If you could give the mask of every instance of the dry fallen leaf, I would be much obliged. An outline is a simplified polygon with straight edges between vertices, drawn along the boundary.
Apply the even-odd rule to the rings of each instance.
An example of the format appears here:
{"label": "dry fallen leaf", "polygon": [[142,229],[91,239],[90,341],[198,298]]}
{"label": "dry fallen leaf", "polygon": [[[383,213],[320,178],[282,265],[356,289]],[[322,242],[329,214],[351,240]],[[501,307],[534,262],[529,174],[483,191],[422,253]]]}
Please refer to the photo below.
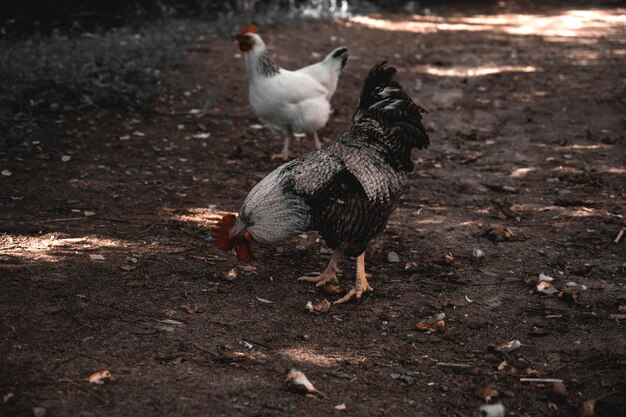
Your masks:
{"label": "dry fallen leaf", "polygon": [[8,176],[7,177],[12,175],[12,172],[10,170],[6,169],[4,171],[3,169],[1,173],[3,177],[4,176]]}
{"label": "dry fallen leaf", "polygon": [[198,310],[198,306],[193,303],[188,303],[183,306],[183,308],[190,314],[196,313]]}
{"label": "dry fallen leaf", "polygon": [[494,226],[487,229],[486,233],[489,239],[496,242],[503,242],[509,240],[514,236],[512,231],[507,228],[502,227],[498,226]]}
{"label": "dry fallen leaf", "polygon": [[105,379],[106,380],[112,380],[112,375],[109,370],[102,370],[104,371],[100,371],[92,373],[87,380],[91,383],[98,384],[104,384]]}
{"label": "dry fallen leaf", "polygon": [[326,394],[316,389],[303,372],[294,369],[290,369],[288,373],[285,381],[287,384],[288,388],[295,392],[305,393],[318,395],[326,399],[329,397]]}
{"label": "dry fallen leaf", "polygon": [[347,408],[346,404],[344,403],[343,403],[336,405],[334,408],[334,409],[342,411],[340,410],[346,410]]}
{"label": "dry fallen leaf", "polygon": [[453,263],[454,259],[454,257],[452,253],[450,252],[445,252],[441,257],[441,262],[448,265]]}
{"label": "dry fallen leaf", "polygon": [[134,131],[133,134],[133,136],[142,137],[146,136],[144,135],[146,134],[140,131]]}
{"label": "dry fallen leaf", "polygon": [[90,259],[93,260],[105,260],[105,257],[103,255],[95,254],[89,254]]}
{"label": "dry fallen leaf", "polygon": [[558,297],[566,301],[572,302],[576,302],[578,299],[581,293],[581,291],[575,288],[567,288],[563,290],[558,294]]}
{"label": "dry fallen leaf", "polygon": [[591,399],[593,400],[588,400],[583,403],[581,407],[581,411],[580,412],[579,417],[590,417],[594,415],[595,411],[596,399]]}
{"label": "dry fallen leaf", "polygon": [[555,287],[554,286],[553,287],[551,282],[546,281],[542,281],[537,284],[536,288],[537,292],[539,292],[547,295],[551,295],[555,293],[556,291]]}
{"label": "dry fallen leaf", "polygon": [[136,269],[136,263],[139,261],[135,258],[133,257],[126,257],[120,266],[120,270],[121,269],[125,271],[130,271]]}
{"label": "dry fallen leaf", "polygon": [[518,340],[515,340],[502,344],[495,347],[496,350],[503,353],[508,353],[513,351],[516,350],[521,347],[521,342]]}
{"label": "dry fallen leaf", "polygon": [[552,391],[555,396],[564,398],[568,396],[568,393],[565,384],[561,381],[557,381],[559,382],[554,382],[552,387]]}
{"label": "dry fallen leaf", "polygon": [[422,331],[435,332],[439,331],[443,331],[445,327],[445,323],[444,321],[445,317],[445,313],[439,313],[430,318],[422,321],[416,324],[416,329]]}
{"label": "dry fallen leaf", "polygon": [[328,284],[323,286],[323,290],[325,294],[330,295],[336,295],[346,291],[345,290],[345,289],[340,283],[336,282],[332,282]]}
{"label": "dry fallen leaf", "polygon": [[320,301],[319,302],[313,303],[311,301],[307,302],[306,306],[305,308],[310,312],[316,314],[324,314],[329,312],[331,308],[331,303],[326,299]]}
{"label": "dry fallen leaf", "polygon": [[245,265],[241,266],[241,269],[246,272],[255,272],[257,271],[257,267],[252,265]]}
{"label": "dry fallen leaf", "polygon": [[238,273],[236,268],[233,268],[229,270],[216,273],[215,276],[227,281],[233,281],[238,277]]}
{"label": "dry fallen leaf", "polygon": [[481,387],[477,387],[474,392],[474,395],[479,398],[482,398],[488,404],[491,400],[499,395],[497,388],[491,385]]}
{"label": "dry fallen leaf", "polygon": [[84,216],[89,217],[93,216],[97,213],[93,211],[85,211],[83,212]]}
{"label": "dry fallen leaf", "polygon": [[255,297],[257,298],[255,299],[261,303],[266,304],[273,304],[274,302],[270,300],[263,298],[259,297]]}
{"label": "dry fallen leaf", "polygon": [[62,155],[61,159],[63,163],[64,162],[67,162],[71,160],[71,156],[69,155]]}

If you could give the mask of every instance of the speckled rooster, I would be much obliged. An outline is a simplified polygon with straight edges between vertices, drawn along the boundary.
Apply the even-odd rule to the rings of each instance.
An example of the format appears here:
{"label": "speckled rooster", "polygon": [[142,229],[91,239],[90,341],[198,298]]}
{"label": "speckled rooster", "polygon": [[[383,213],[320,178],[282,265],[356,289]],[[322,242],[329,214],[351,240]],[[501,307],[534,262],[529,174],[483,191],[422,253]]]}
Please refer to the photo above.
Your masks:
{"label": "speckled rooster", "polygon": [[365,80],[358,105],[350,127],[334,145],[298,158],[279,167],[264,178],[248,194],[238,216],[230,214],[223,217],[213,231],[214,242],[219,249],[226,251],[235,249],[239,260],[249,263],[253,258],[250,246],[252,242],[274,244],[309,230],[317,230],[334,253],[325,271],[320,276],[303,276],[298,280],[312,282],[319,286],[337,283],[337,264],[342,255],[356,257],[356,284],[346,295],[334,303],[342,303],[372,290],[365,273],[365,251],[369,241],[382,232],[393,209],[408,175],[414,169],[410,150],[427,148],[430,142],[422,122],[421,114],[424,110],[413,102],[395,79],[396,69],[381,62],[372,68]]}

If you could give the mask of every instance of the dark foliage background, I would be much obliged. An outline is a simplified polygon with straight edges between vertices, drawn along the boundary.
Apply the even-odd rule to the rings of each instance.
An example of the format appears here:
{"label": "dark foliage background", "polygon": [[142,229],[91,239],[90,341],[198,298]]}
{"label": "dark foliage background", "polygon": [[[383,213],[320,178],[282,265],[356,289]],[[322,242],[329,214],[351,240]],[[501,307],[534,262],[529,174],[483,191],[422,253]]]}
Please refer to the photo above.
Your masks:
{"label": "dark foliage background", "polygon": [[[186,49],[191,43],[212,35],[231,36],[243,22],[254,21],[264,26],[297,24],[303,20],[345,17],[349,14],[362,14],[386,8],[426,14],[430,5],[443,3],[436,0],[412,1],[398,0],[114,0],[41,2],[32,0],[0,2],[0,127],[0,148],[31,143],[36,136],[42,115],[79,106],[83,109],[108,107],[125,110],[141,108],[166,88],[159,77],[163,71],[181,64],[186,57]],[[498,0],[480,0],[471,4],[482,4],[482,11],[498,7]],[[604,0],[613,5],[626,3],[620,0]],[[459,0],[448,0],[444,3],[453,7]],[[520,0],[512,3],[523,5],[531,0]]]}

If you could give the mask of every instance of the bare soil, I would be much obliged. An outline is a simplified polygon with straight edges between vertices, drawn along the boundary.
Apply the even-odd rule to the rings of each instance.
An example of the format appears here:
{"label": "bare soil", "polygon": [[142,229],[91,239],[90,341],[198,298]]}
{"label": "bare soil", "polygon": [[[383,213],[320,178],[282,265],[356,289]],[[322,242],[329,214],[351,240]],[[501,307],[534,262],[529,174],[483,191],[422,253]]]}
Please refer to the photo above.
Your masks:
{"label": "bare soil", "polygon": [[[505,8],[433,8],[438,17],[379,15],[349,22],[307,24],[290,28],[266,28],[262,34],[284,68],[298,68],[344,43],[353,55],[333,100],[334,113],[321,136],[328,145],[348,126],[365,73],[378,60],[387,59],[398,68],[400,82],[425,109],[433,146],[415,154],[418,165],[386,230],[367,250],[366,264],[375,292],[358,301],[333,307],[328,314],[311,315],[304,304],[330,297],[294,278],[323,268],[330,256],[314,233],[296,237],[277,248],[255,248],[258,260],[251,268],[238,264],[233,256],[219,252],[207,242],[210,228],[224,212],[236,212],[251,186],[278,165],[268,157],[280,149],[281,142],[257,126],[248,108],[244,64],[231,40],[216,37],[190,48],[188,65],[167,75],[172,93],[155,103],[153,111],[136,114],[69,109],[51,114],[38,144],[32,150],[0,153],[1,185],[0,198],[0,416],[31,416],[33,407],[44,407],[48,416],[182,416],[365,415],[470,416],[485,402],[484,387],[493,386],[510,416],[576,416],[584,401],[596,399],[595,416],[626,416],[626,340],[624,328],[626,239],[613,243],[625,223],[626,191],[625,113],[626,33],[622,9],[585,6],[519,9],[521,18]],[[329,399],[309,398],[285,389],[286,368],[300,368]],[[446,313],[444,331],[419,333],[415,324],[440,312]],[[520,382],[520,378],[562,378],[569,394],[556,397],[550,383]],[[554,278],[555,294],[540,294],[531,281],[542,273]],[[109,369],[114,378],[100,385],[85,381],[94,372]],[[351,284],[355,273],[352,260],[342,262],[342,283]],[[310,151],[313,144],[303,138],[293,145],[296,156]],[[516,339],[520,348],[504,354],[493,347]],[[401,262],[387,261],[393,250]],[[189,114],[206,105],[206,113]],[[333,409],[344,402],[346,411]]]}

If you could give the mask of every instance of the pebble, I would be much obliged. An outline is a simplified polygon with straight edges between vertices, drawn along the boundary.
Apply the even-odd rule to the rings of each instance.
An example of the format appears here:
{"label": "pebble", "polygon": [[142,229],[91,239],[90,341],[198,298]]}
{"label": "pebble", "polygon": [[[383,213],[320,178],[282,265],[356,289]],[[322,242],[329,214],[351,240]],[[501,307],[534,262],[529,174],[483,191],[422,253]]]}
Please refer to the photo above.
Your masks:
{"label": "pebble", "polygon": [[47,409],[42,407],[33,407],[32,411],[34,417],[44,417],[47,413]]}
{"label": "pebble", "polygon": [[392,251],[387,254],[387,258],[389,262],[394,263],[400,262],[400,259],[397,253],[396,253]]}
{"label": "pebble", "polygon": [[504,417],[505,413],[505,409],[501,402],[494,404],[485,404],[480,406],[478,416],[483,417]]}

